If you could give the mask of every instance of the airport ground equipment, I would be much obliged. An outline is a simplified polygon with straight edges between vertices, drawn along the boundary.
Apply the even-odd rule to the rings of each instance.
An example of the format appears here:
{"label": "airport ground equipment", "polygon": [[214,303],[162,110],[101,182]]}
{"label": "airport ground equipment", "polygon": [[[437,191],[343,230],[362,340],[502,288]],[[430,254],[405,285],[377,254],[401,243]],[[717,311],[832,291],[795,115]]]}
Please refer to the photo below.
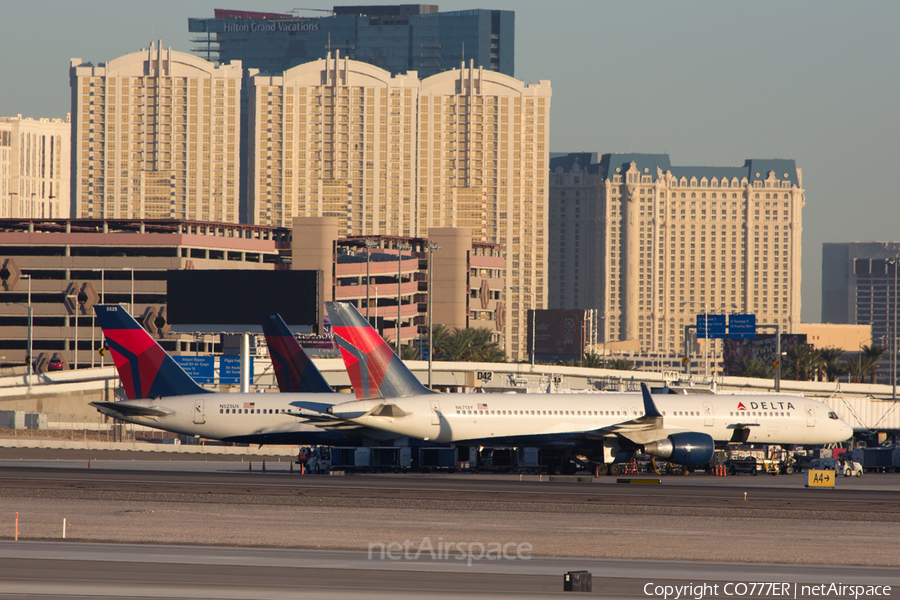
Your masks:
{"label": "airport ground equipment", "polygon": [[418,468],[422,470],[445,470],[451,472],[455,472],[460,466],[459,453],[460,449],[456,447],[420,447],[418,450]]}
{"label": "airport ground equipment", "polygon": [[885,446],[887,447],[873,447],[857,448],[853,450],[851,458],[853,462],[857,462],[861,464],[863,470],[868,473],[889,472],[895,472],[900,471],[900,447]]}
{"label": "airport ground equipment", "polygon": [[410,469],[412,462],[412,450],[409,446],[395,447],[397,446],[387,447],[371,446],[373,447],[331,447],[330,470],[340,470],[356,472],[364,472],[405,471]]}
{"label": "airport ground equipment", "polygon": [[459,447],[460,469],[475,472],[531,472],[536,474],[543,471],[544,467],[541,461],[539,449],[534,447],[473,447]]}
{"label": "airport ground equipment", "polygon": [[335,470],[351,472],[381,472],[392,471],[396,472],[410,470],[412,463],[412,449],[406,446],[373,447],[337,447],[319,446],[312,449],[308,455],[306,466],[309,472],[315,474],[320,474]]}
{"label": "airport ground equipment", "polygon": [[842,470],[844,477],[849,477],[853,476],[857,477],[861,477],[863,473],[863,468],[861,464],[852,460],[845,460],[842,466]]}
{"label": "airport ground equipment", "polygon": [[841,472],[842,465],[840,459],[832,457],[825,457],[823,458],[816,458],[811,460],[808,466],[809,470],[830,470],[836,473]]}

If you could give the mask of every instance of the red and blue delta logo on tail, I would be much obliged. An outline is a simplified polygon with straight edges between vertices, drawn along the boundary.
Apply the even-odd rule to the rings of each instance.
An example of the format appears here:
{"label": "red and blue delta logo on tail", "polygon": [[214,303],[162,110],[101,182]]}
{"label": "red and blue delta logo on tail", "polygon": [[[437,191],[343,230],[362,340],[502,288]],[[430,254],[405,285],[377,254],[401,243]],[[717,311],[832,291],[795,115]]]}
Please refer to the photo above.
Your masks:
{"label": "red and blue delta logo on tail", "polygon": [[357,399],[403,397],[431,393],[408,369],[353,305],[347,303],[327,302],[326,306],[331,320],[335,340],[341,352],[344,363],[356,395]]}
{"label": "red and blue delta logo on tail", "polygon": [[131,399],[136,399],[195,394],[208,392],[195,383],[184,371],[165,351],[133,318],[125,309],[117,305],[95,305],[95,312],[105,337],[127,397]]}
{"label": "red and blue delta logo on tail", "polygon": [[276,377],[278,381],[280,391],[285,392],[318,393],[329,393],[333,391],[301,346],[279,314],[265,314],[262,320],[262,325]]}

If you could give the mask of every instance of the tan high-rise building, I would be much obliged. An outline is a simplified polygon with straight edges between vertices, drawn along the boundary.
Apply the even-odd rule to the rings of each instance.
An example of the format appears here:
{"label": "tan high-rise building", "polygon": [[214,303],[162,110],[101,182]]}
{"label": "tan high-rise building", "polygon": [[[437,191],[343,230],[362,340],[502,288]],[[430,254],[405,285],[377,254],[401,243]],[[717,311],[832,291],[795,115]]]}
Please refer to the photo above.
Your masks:
{"label": "tan high-rise building", "polygon": [[594,308],[600,310],[600,341],[615,349],[669,354],[682,351],[685,325],[695,325],[697,313],[756,313],[757,325],[780,325],[782,332],[799,332],[800,310],[802,208],[805,202],[802,173],[793,160],[747,160],[742,167],[677,167],[670,164],[668,155],[618,154],[594,155],[582,152],[553,158],[550,177],[550,308]]}
{"label": "tan high-rise building", "polygon": [[0,218],[68,218],[70,209],[70,123],[61,119],[38,119],[19,117],[0,117]]}
{"label": "tan high-rise building", "polygon": [[241,63],[217,66],[192,55],[155,46],[95,66],[72,58],[69,76],[72,96],[72,180],[73,216],[84,218],[156,219],[164,218],[230,222],[239,222],[239,162]]}
{"label": "tan high-rise building", "polygon": [[386,235],[428,237],[430,228],[471,227],[473,240],[505,246],[509,305],[501,312],[507,316],[502,338],[507,354],[515,360],[527,357],[526,328],[519,325],[529,308],[545,306],[548,146],[548,130],[551,87],[547,80],[531,86],[499,73],[466,67],[419,80],[415,72],[395,76],[370,64],[339,58],[329,58],[300,65],[277,76],[258,74],[251,79],[250,183],[249,202],[252,223],[288,227],[294,217],[337,216],[339,236]]}

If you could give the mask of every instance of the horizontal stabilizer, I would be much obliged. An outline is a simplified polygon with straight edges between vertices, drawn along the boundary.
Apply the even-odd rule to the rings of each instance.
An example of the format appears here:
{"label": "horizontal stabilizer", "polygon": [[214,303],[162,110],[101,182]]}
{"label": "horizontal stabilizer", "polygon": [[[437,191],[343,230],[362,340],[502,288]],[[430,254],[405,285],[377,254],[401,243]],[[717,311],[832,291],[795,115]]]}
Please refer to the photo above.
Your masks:
{"label": "horizontal stabilizer", "polygon": [[125,402],[112,402],[98,401],[89,403],[90,405],[95,407],[99,412],[113,416],[120,415],[130,417],[163,417],[172,414],[172,411],[165,410],[151,407],[132,405]]}
{"label": "horizontal stabilizer", "polygon": [[341,422],[338,418],[332,415],[304,408],[298,408],[293,411],[288,411],[286,414],[312,422]]}
{"label": "horizontal stabilizer", "polygon": [[300,408],[295,411],[286,412],[286,414],[302,419],[306,422],[319,428],[331,430],[348,430],[361,429],[360,425],[344,421],[332,415],[321,413],[307,409]]}

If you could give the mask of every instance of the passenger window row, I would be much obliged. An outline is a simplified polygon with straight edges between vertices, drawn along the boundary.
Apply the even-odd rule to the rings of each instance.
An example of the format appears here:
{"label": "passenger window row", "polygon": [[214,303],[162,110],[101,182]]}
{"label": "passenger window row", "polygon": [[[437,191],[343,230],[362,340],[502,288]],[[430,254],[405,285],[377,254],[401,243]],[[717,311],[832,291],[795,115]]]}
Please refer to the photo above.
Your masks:
{"label": "passenger window row", "polygon": [[[539,410],[538,411],[508,410],[457,410],[456,415],[510,415],[514,416],[547,415],[576,416],[628,416],[628,411],[557,411]],[[632,410],[632,414],[636,416],[640,414],[636,410]]]}
{"label": "passenger window row", "polygon": [[286,409],[240,409],[220,408],[220,414],[284,414],[289,411]]}

